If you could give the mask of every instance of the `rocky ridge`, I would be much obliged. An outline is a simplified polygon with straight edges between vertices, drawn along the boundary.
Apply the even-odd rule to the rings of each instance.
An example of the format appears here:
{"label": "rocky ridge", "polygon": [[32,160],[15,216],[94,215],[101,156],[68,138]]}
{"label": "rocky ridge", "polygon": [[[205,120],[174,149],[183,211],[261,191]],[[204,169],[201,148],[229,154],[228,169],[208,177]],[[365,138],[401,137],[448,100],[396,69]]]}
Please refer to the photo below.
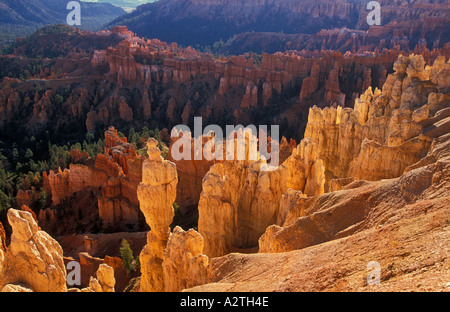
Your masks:
{"label": "rocky ridge", "polygon": [[[404,48],[412,48],[427,37],[429,49],[439,46],[442,47],[448,39],[448,21],[449,8],[445,3],[428,0],[391,1],[387,0],[379,1],[381,7],[382,25],[369,27],[366,20],[369,11],[367,7],[368,2],[342,0],[338,1],[275,0],[255,1],[250,3],[246,1],[212,0],[203,1],[191,0],[166,0],[144,5],[134,12],[120,17],[111,25],[125,25],[142,36],[152,35],[170,42],[178,42],[185,45],[212,45],[221,38],[225,41],[232,37],[230,53],[239,54],[251,51],[268,51],[272,53],[277,51],[311,49],[329,49],[351,51],[364,50],[367,46],[392,48],[396,45],[400,45]],[[243,32],[246,36],[242,40],[236,39]],[[169,22],[173,26],[169,29],[163,26]]]}

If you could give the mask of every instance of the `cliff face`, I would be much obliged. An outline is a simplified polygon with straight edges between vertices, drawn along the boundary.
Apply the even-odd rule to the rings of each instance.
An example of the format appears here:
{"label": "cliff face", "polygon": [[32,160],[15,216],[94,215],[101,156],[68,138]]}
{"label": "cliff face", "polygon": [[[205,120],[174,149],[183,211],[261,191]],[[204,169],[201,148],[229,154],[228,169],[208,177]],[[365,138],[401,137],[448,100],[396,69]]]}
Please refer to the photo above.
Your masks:
{"label": "cliff face", "polygon": [[[279,226],[270,226],[260,240],[260,252],[280,252],[303,248],[363,230],[367,226],[372,226],[379,214],[371,215],[369,206],[380,210],[409,204],[418,200],[420,194],[428,188],[435,189],[433,176],[442,170],[433,165],[428,165],[437,158],[430,159],[437,149],[446,148],[445,139],[448,135],[448,99],[444,100],[446,89],[439,86],[438,81],[446,80],[450,64],[445,62],[445,58],[439,58],[432,67],[425,67],[422,56],[412,55],[408,57],[400,57],[394,66],[395,73],[389,76],[382,91],[375,91],[375,95],[369,90],[356,102],[355,109],[344,112],[340,109],[312,110],[307,128],[306,135],[319,142],[318,151],[319,157],[323,159],[328,178],[338,178],[332,181],[332,190],[344,190],[308,198],[300,198],[294,203],[286,197],[288,204],[280,208]],[[391,207],[385,201],[381,202],[378,196],[392,193]],[[443,142],[436,141],[431,145],[433,139],[444,135]],[[353,180],[381,181],[374,183]],[[335,215],[332,220],[327,218],[327,214]],[[284,196],[292,198],[298,192]],[[445,160],[445,153],[438,156]],[[403,191],[404,196],[395,196]],[[356,203],[365,202],[363,207]],[[433,150],[426,156],[431,146]],[[430,72],[434,76],[430,80]],[[351,198],[347,202],[343,198]],[[443,99],[437,102],[435,98]],[[384,180],[398,177],[394,180]],[[442,197],[439,191],[437,197]]]}
{"label": "cliff face", "polygon": [[[321,52],[316,54],[307,52],[267,54],[263,53],[259,65],[251,55],[241,56],[233,56],[228,59],[212,59],[192,50],[181,50],[169,45],[166,51],[162,51],[164,44],[144,41],[129,34],[126,40],[116,48],[110,48],[107,52],[97,51],[92,64],[96,66],[107,62],[110,68],[109,75],[115,77],[123,88],[143,83],[142,99],[137,100],[144,106],[134,110],[133,117],[138,112],[155,120],[167,120],[169,127],[179,123],[192,124],[192,115],[201,116],[208,120],[212,118],[220,123],[234,119],[240,123],[260,122],[262,118],[267,118],[266,111],[270,110],[271,102],[278,101],[289,93],[300,93],[300,102],[285,108],[273,118],[276,123],[281,123],[285,117],[291,125],[295,122],[291,118],[299,113],[306,115],[307,108],[314,103],[322,106],[331,104],[344,106],[353,105],[353,98],[363,92],[368,86],[381,87],[387,75],[386,68],[391,68],[399,52],[386,53],[372,58],[357,56],[345,57],[338,53]],[[104,120],[98,118],[102,104],[90,113],[87,123],[90,131],[106,121],[112,121],[111,115]],[[163,66],[143,65],[135,61],[139,59],[154,59],[162,56]],[[191,95],[179,93],[172,85],[192,85]],[[153,89],[160,83],[172,90],[165,95],[158,94],[159,88]],[[158,51],[153,50],[155,44],[162,45]],[[206,88],[196,89],[200,81]],[[184,57],[173,57],[173,53],[182,54]],[[153,87],[148,87],[147,81],[151,81]],[[302,136],[299,130],[295,135]],[[169,100],[161,102],[163,97]],[[198,82],[192,84],[192,79]],[[119,105],[111,103],[112,107]],[[115,99],[113,103],[121,101]]]}
{"label": "cliff face", "polygon": [[328,108],[323,110],[316,108],[311,108],[305,135],[318,144],[319,158],[323,159],[326,169],[327,182],[326,190],[331,179],[352,177],[356,179],[375,180],[398,177],[407,166],[417,161],[425,155],[431,143],[431,138],[421,135],[424,127],[422,120],[428,118],[428,110],[431,104],[435,114],[439,108],[433,99],[445,97],[445,88],[440,87],[436,82],[446,78],[446,67],[441,65],[445,58],[439,58],[435,63],[435,84],[429,80],[429,74],[433,67],[425,67],[423,57],[418,56],[400,57],[394,66],[395,73],[388,76],[382,90],[373,91],[369,88],[362,96],[355,101],[355,109]]}
{"label": "cliff face", "polygon": [[[185,133],[181,133],[176,136],[172,135],[170,147],[169,146],[168,160],[175,163],[178,177],[176,197],[176,202],[179,206],[182,213],[186,215],[195,211],[196,210],[202,189],[202,182],[203,178],[210,168],[215,162],[214,160],[207,160],[202,156],[202,160],[195,160],[195,152],[194,139]],[[174,160],[173,155],[176,146],[188,146],[190,149],[189,154],[191,155],[190,160]],[[211,139],[208,136],[202,137],[202,150],[207,142]]]}
{"label": "cliff face", "polygon": [[[199,202],[202,191],[202,184],[205,176],[213,165],[221,164],[223,160],[211,157],[207,159],[204,153],[212,152],[216,154],[215,145],[222,149],[226,143],[223,142],[223,138],[217,137],[212,133],[202,136],[198,144],[202,146],[202,155],[196,155],[195,148],[195,140],[190,133],[178,133],[174,131],[171,138],[171,142],[168,155],[168,160],[176,164],[178,179],[176,201],[183,215],[188,218],[196,215]],[[269,150],[276,147],[280,150],[279,160],[281,164],[289,157],[296,148],[296,142],[292,139],[289,141],[283,136],[280,142],[273,141],[269,136],[267,139]],[[180,153],[185,151],[190,157],[189,161],[184,159],[178,160],[173,159],[174,153]],[[220,150],[219,154],[224,151]]]}
{"label": "cliff face", "polygon": [[[181,49],[175,44],[168,44],[155,39],[141,39],[124,27],[94,34],[82,33],[76,35],[80,41],[101,42],[111,40],[113,46],[105,49],[102,45],[91,55],[81,47],[75,46],[67,56],[56,60],[52,70],[47,61],[41,65],[43,69],[30,80],[4,79],[0,86],[0,130],[5,131],[10,126],[17,127],[17,120],[27,120],[20,128],[36,134],[46,130],[50,132],[62,132],[68,124],[77,129],[76,135],[84,135],[86,131],[99,133],[105,131],[111,123],[120,129],[131,127],[170,128],[180,123],[192,126],[192,116],[200,116],[207,120],[213,120],[219,124],[242,124],[271,123],[281,124],[285,130],[283,136],[302,138],[308,110],[314,104],[320,107],[332,105],[353,106],[354,100],[369,86],[381,88],[400,50],[381,50],[376,53],[370,47],[367,53],[341,53],[326,51],[294,51],[272,54],[263,53],[261,57],[251,54],[226,58],[216,58],[189,48]],[[428,64],[437,57],[438,51],[422,51]],[[17,62],[18,58],[14,56],[3,56],[4,61]],[[282,103],[278,109],[274,108],[275,103]],[[41,41],[37,36],[36,45]],[[62,85],[71,86],[62,89]],[[117,43],[119,37],[122,41]]]}
{"label": "cliff face", "polygon": [[286,175],[287,168],[282,166],[272,171],[265,171],[260,168],[268,168],[267,162],[251,152],[257,149],[257,140],[250,132],[244,132],[245,142],[245,160],[237,160],[237,147],[240,143],[237,138],[231,138],[227,140],[227,145],[234,145],[235,160],[227,160],[213,166],[203,179],[202,190],[198,206],[199,214],[198,227],[200,234],[205,238],[205,254],[211,257],[221,256],[239,248],[243,249],[255,246],[258,238],[267,226],[275,221],[276,213],[281,195],[287,190]]}
{"label": "cliff face", "polygon": [[[109,176],[108,180],[102,187],[102,196],[98,199],[99,215],[103,222],[103,226],[106,228],[124,229],[130,227],[137,229],[139,221],[139,203],[137,197],[137,186],[142,180],[142,164],[145,157],[137,155],[133,145],[126,142],[126,138],[120,138],[114,128],[110,128],[105,134],[105,154],[108,156],[107,163],[111,163],[117,166],[119,172]],[[96,160],[96,167],[99,168],[103,167],[103,157],[99,155]],[[106,167],[106,173],[111,166]]]}
{"label": "cliff face", "polygon": [[61,170],[57,173],[50,171],[48,178],[48,184],[51,190],[53,205],[59,205],[64,198],[69,197],[75,193],[90,187],[97,188],[103,185],[106,180],[106,174],[102,171],[94,170],[85,165],[71,164],[69,169]]}
{"label": "cliff face", "polygon": [[[170,42],[174,41],[187,45],[211,45],[220,38],[229,38],[236,34],[251,30],[260,31],[269,31],[278,32],[282,30],[288,33],[317,32],[328,24],[337,26],[350,18],[352,23],[356,24],[356,17],[353,11],[354,6],[346,1],[339,1],[335,2],[325,1],[312,2],[306,1],[254,1],[250,3],[245,1],[190,1],[168,0],[142,6],[131,16],[126,15],[112,22],[112,25],[125,25],[142,36],[149,36],[148,29],[156,30],[152,35]],[[161,28],[164,20],[173,25],[169,31]],[[189,23],[192,19],[196,19],[196,23]],[[213,30],[217,32],[213,36]]]}
{"label": "cliff face", "polygon": [[424,48],[432,49],[445,47],[448,42],[448,34],[447,29],[450,22],[444,17],[420,17],[421,13],[415,13],[417,20],[413,17],[411,21],[397,19],[387,23],[383,21],[381,26],[370,26],[366,31],[367,23],[363,17],[361,28],[347,27],[331,27],[322,29],[316,33],[285,34],[276,32],[248,32],[239,34],[235,36],[220,48],[220,53],[242,54],[248,51],[274,53],[278,51],[301,50],[311,51],[318,50],[331,50],[338,51],[344,54],[348,52],[357,53],[362,53],[373,51],[379,52],[385,49],[406,51],[408,52],[419,51]]}

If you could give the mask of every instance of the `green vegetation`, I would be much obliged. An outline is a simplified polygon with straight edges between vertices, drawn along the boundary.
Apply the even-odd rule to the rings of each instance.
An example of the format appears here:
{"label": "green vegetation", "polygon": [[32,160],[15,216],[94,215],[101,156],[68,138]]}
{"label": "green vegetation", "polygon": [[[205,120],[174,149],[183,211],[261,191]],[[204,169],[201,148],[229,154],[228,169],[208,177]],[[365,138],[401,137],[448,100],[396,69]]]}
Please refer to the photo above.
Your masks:
{"label": "green vegetation", "polygon": [[73,34],[77,32],[76,28],[71,27],[63,24],[58,24],[56,25],[51,25],[41,28],[34,33],[30,38],[31,39],[32,39],[36,36],[45,35],[59,34],[64,33],[69,34]]}
{"label": "green vegetation", "polygon": [[[16,198],[19,190],[31,192],[32,201],[29,207],[37,213],[42,209],[50,208],[51,202],[51,195],[46,192],[43,187],[44,182],[43,175],[51,170],[55,172],[69,168],[70,164],[77,163],[83,163],[89,158],[95,159],[98,153],[104,153],[104,137],[97,137],[91,133],[87,133],[83,139],[74,143],[58,144],[52,143],[52,141],[58,142],[58,134],[51,138],[48,130],[36,136],[29,136],[19,131],[13,137],[4,135],[0,140],[0,220],[5,220],[7,208],[18,208]],[[134,145],[138,154],[146,156],[146,142],[151,136],[158,141],[163,157],[167,157],[168,148],[161,140],[158,129],[153,130],[143,127],[140,131],[130,128],[126,136],[129,142]],[[72,150],[77,150],[81,153],[71,154]],[[125,137],[124,133],[118,132],[121,136]],[[55,100],[61,102],[59,98],[55,97]]]}
{"label": "green vegetation", "polygon": [[133,251],[130,246],[129,242],[125,239],[123,239],[121,243],[120,252],[121,257],[123,261],[123,265],[129,275],[135,272],[139,271],[140,264],[139,261],[139,255],[135,258],[133,254]]}
{"label": "green vegetation", "polygon": [[137,132],[134,128],[130,128],[128,134],[127,139],[129,143],[133,144],[136,150],[139,155],[146,155],[147,157],[146,150],[146,143],[148,139],[152,137],[158,141],[158,147],[161,151],[161,155],[163,158],[167,158],[168,152],[168,148],[162,141],[160,137],[160,133],[159,129],[149,130],[148,127],[144,126],[141,131]]}
{"label": "green vegetation", "polygon": [[164,61],[163,57],[159,56],[160,57],[154,56],[149,57],[147,56],[136,56],[135,58],[136,62],[140,63],[144,65],[163,65],[163,61]]}
{"label": "green vegetation", "polygon": [[86,135],[86,139],[81,143],[59,145],[51,143],[46,132],[41,138],[23,136],[21,140],[11,141],[4,141],[0,140],[0,220],[4,217],[7,209],[11,208],[17,208],[16,197],[18,190],[29,190],[32,194],[37,193],[29,207],[35,211],[49,207],[51,203],[51,198],[49,194],[43,190],[43,174],[53,170],[57,172],[58,169],[64,170],[72,163],[84,161],[86,159],[72,159],[70,150],[76,149],[89,155],[89,157],[94,157],[99,153],[104,152],[104,140],[100,139],[96,140],[91,134]]}
{"label": "green vegetation", "polygon": [[176,226],[180,225],[183,220],[183,216],[180,210],[180,208],[179,206],[175,201],[173,205],[174,213],[174,218],[172,223],[170,227],[172,231]]}
{"label": "green vegetation", "polygon": [[16,78],[22,81],[29,79],[40,73],[43,67],[41,59],[28,59],[24,60],[19,58],[11,58],[13,59],[5,58],[1,58],[0,65],[0,80],[6,77],[12,78]]}

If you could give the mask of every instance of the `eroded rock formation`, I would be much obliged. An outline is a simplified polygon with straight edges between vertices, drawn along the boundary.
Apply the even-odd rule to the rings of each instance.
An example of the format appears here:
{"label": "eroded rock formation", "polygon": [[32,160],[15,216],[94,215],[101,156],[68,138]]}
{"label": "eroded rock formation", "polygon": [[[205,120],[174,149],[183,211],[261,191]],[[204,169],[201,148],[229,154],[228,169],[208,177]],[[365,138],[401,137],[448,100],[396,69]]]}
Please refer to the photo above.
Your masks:
{"label": "eroded rock formation", "polygon": [[[199,214],[198,228],[200,233],[205,238],[205,254],[211,257],[221,256],[239,248],[249,248],[255,246],[258,238],[264,231],[267,226],[275,222],[281,195],[287,191],[287,167],[283,166],[270,170],[265,159],[261,159],[257,153],[257,139],[250,133],[246,131],[241,135],[244,140],[236,138],[227,139],[227,144],[234,144],[234,160],[227,160],[213,166],[203,179],[203,189],[198,206]],[[245,154],[242,160],[237,159],[237,147],[241,144],[245,147]]]}
{"label": "eroded rock formation", "polygon": [[164,290],[167,292],[176,292],[185,289],[204,284],[208,282],[209,272],[209,258],[203,254],[204,244],[203,238],[199,233],[192,229],[185,231],[179,227],[175,227],[169,238],[167,245],[164,251],[164,259],[162,265],[165,285]]}
{"label": "eroded rock formation", "polygon": [[[412,55],[408,57],[401,56],[394,67],[396,72],[388,77],[382,91],[369,89],[355,102],[355,109],[341,107],[321,109],[315,108],[311,109],[304,140],[298,146],[284,163],[272,172],[261,171],[262,160],[228,161],[212,166],[203,181],[203,190],[199,203],[199,231],[205,239],[205,253],[212,257],[220,256],[231,252],[236,248],[247,248],[252,246],[269,224],[292,219],[285,212],[297,202],[306,210],[309,199],[305,196],[316,196],[328,192],[332,183],[334,188],[342,188],[354,179],[377,180],[399,177],[407,167],[425,156],[431,144],[431,138],[422,135],[423,125],[414,121],[424,118],[423,105],[433,91],[443,92],[439,97],[444,96],[445,90],[435,83],[430,86],[429,73],[433,67],[426,67],[422,56]],[[435,71],[438,81],[445,79],[446,67],[440,57],[435,63],[440,69]],[[265,235],[270,238],[270,227]],[[251,146],[251,139],[246,142]]]}
{"label": "eroded rock formation", "polygon": [[[66,291],[66,271],[63,259],[63,251],[60,245],[51,237],[45,232],[40,230],[30,212],[8,209],[8,221],[12,228],[11,242],[4,255],[3,268],[0,272],[0,289],[9,284],[23,284],[28,288],[36,292],[55,292]],[[1,250],[0,255],[0,261],[3,255]]]}
{"label": "eroded rock formation", "polygon": [[[211,259],[211,283],[190,289],[194,291],[410,291],[441,291],[447,289],[449,276],[447,265],[450,238],[448,234],[450,157],[450,115],[448,111],[449,100],[444,89],[436,88],[436,80],[445,81],[449,64],[439,58],[431,70],[438,75],[425,83],[433,82],[435,86],[418,107],[414,107],[413,119],[422,126],[418,136],[427,136],[432,142],[422,158],[403,169],[399,177],[374,181],[357,180],[352,177],[332,180],[331,192],[307,197],[300,191],[290,190],[284,194],[281,201],[277,224],[269,227],[259,241],[259,254],[244,255],[236,253],[217,258]],[[374,261],[379,262],[382,272],[382,282],[375,286],[368,284],[368,264]],[[396,69],[407,77],[406,72],[414,56],[399,59]],[[420,85],[424,82],[419,77],[427,74],[420,70],[416,80],[412,79],[411,85]],[[416,60],[412,64],[418,64],[421,60]],[[388,102],[395,98],[388,96]],[[428,112],[427,106],[434,109]]]}
{"label": "eroded rock formation", "polygon": [[[431,144],[431,138],[421,135],[423,127],[421,120],[427,117],[428,97],[432,102],[435,97],[444,97],[446,90],[435,83],[430,84],[429,74],[433,67],[426,66],[422,56],[412,55],[408,57],[400,57],[394,66],[395,73],[389,75],[381,91],[377,89],[373,92],[370,88],[356,100],[354,109],[328,108],[322,110],[315,108],[311,108],[305,135],[318,144],[319,158],[323,159],[326,170],[326,191],[331,179],[352,177],[356,179],[377,180],[396,177],[400,176],[405,168],[423,157]],[[435,70],[435,81],[441,81],[446,75],[445,66],[437,65],[443,63],[443,58],[438,58],[435,65],[440,68]]]}
{"label": "eroded rock formation", "polygon": [[194,230],[184,231],[177,226],[171,234],[169,226],[172,222],[174,215],[174,210],[172,206],[176,197],[176,186],[178,181],[175,163],[161,159],[161,153],[157,147],[158,142],[152,138],[147,142],[149,158],[144,161],[143,168],[143,179],[138,188],[138,197],[141,205],[141,209],[151,229],[147,236],[147,243],[140,255],[141,272],[142,272],[140,291],[147,292],[170,291],[178,291],[191,286],[205,283],[208,276],[209,259],[203,254],[203,237]]}
{"label": "eroded rock formation", "polygon": [[[82,164],[71,164],[69,168],[56,173],[51,170],[44,182],[52,198],[53,207],[60,205],[67,206],[73,197],[81,196],[84,200],[90,197],[90,204],[97,202],[98,210],[96,214],[102,221],[103,230],[136,230],[139,226],[139,202],[137,198],[137,187],[142,179],[142,165],[144,157],[137,154],[133,145],[128,143],[126,138],[121,138],[114,127],[110,127],[105,133],[105,153],[96,155],[95,161],[89,158]],[[39,218],[45,229],[58,228],[54,208],[41,211]],[[79,207],[81,214],[88,213],[86,207]]]}
{"label": "eroded rock formation", "polygon": [[[107,157],[107,164],[105,169],[108,173],[111,163],[116,166],[118,172],[109,176],[109,178],[102,188],[102,196],[98,199],[99,214],[105,228],[119,228],[124,229],[128,227],[134,228],[138,228],[139,212],[139,203],[137,197],[137,186],[142,180],[142,165],[144,158],[143,156],[138,156],[133,145],[127,142],[126,138],[120,138],[115,130],[112,126],[105,134],[105,153]],[[98,155],[96,161],[96,167],[103,168],[102,156]]]}
{"label": "eroded rock formation", "polygon": [[[176,197],[176,202],[179,206],[182,213],[186,215],[196,210],[202,189],[202,182],[203,178],[210,168],[215,162],[215,160],[208,160],[201,154],[201,159],[197,160],[195,154],[195,149],[194,140],[189,133],[176,133],[174,132],[171,137],[171,142],[167,159],[176,164],[178,179]],[[186,159],[174,160],[174,153],[186,153],[186,155],[190,155],[190,159]],[[201,140],[202,150],[211,137],[206,136],[202,136]],[[189,147],[188,151],[183,150],[184,147]]]}
{"label": "eroded rock formation", "polygon": [[143,178],[141,183],[139,184],[137,192],[141,210],[145,217],[147,223],[151,229],[147,236],[147,244],[142,251],[140,255],[140,260],[142,276],[140,289],[144,292],[156,292],[164,290],[164,277],[162,269],[162,265],[164,254],[164,250],[170,235],[170,231],[169,227],[172,222],[174,215],[173,206],[176,196],[176,187],[178,179],[175,165],[171,162],[162,160],[161,153],[157,147],[158,142],[154,139],[150,139],[147,144],[149,158],[144,161],[143,166]]}
{"label": "eroded rock formation", "polygon": [[89,285],[90,291],[97,292],[114,292],[114,287],[116,283],[114,276],[114,269],[108,265],[103,263],[99,265],[99,267],[96,273],[96,278],[91,276]]}
{"label": "eroded rock formation", "polygon": [[[370,89],[356,101],[355,110],[328,109],[324,110],[312,109],[306,133],[319,143],[318,154],[324,161],[328,177],[334,177],[330,184],[331,191],[338,191],[307,198],[298,198],[296,193],[286,194],[286,202],[280,210],[281,214],[278,225],[271,226],[259,240],[260,252],[284,252],[296,249],[300,249],[351,234],[373,224],[372,218],[380,216],[371,214],[373,207],[384,208],[386,203],[373,194],[392,194],[392,204],[399,206],[416,201],[419,194],[432,185],[436,167],[424,161],[436,152],[436,145],[438,141],[434,141],[433,150],[426,156],[433,139],[448,135],[448,99],[444,100],[446,89],[439,86],[436,82],[445,80],[450,66],[443,57],[437,59],[434,66],[426,68],[422,56],[412,55],[400,58],[394,65],[395,73],[389,76],[382,91],[376,90],[374,94]],[[369,183],[361,180],[380,181],[376,183]],[[430,115],[429,109],[431,105],[434,109]],[[443,99],[438,104],[435,98]],[[400,177],[396,180],[382,180]],[[429,79],[433,72],[433,80]],[[395,195],[403,192],[402,196]],[[321,122],[320,129],[317,122]]]}

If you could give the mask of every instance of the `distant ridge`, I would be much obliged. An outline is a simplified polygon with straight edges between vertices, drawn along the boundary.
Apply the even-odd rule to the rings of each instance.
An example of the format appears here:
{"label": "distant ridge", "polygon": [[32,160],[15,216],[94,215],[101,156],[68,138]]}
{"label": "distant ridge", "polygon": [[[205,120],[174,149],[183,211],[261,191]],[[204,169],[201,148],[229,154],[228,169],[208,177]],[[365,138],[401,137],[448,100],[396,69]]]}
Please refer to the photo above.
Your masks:
{"label": "distant ridge", "polygon": [[[226,42],[235,36],[245,33],[249,34],[242,40],[228,46],[228,52],[275,52],[275,48],[290,49],[286,43],[292,39],[296,40],[305,38],[283,36],[287,35],[315,35],[323,30],[344,29],[359,30],[365,32],[370,28],[367,22],[367,1],[359,0],[260,0],[256,1],[240,0],[162,0],[139,6],[135,12],[121,16],[107,26],[125,25],[138,35],[170,42],[175,42],[187,46],[211,46],[220,41]],[[416,0],[402,1],[380,0],[382,21],[382,30],[372,27],[378,39],[396,40],[395,45],[406,38],[409,42],[411,50],[422,38],[426,38],[429,48],[433,48],[433,44],[443,46],[443,42],[449,41],[450,23],[450,8],[442,2],[431,0]],[[331,40],[337,41],[334,37],[325,39],[324,46]],[[303,48],[301,44],[296,44],[295,49]],[[252,33],[258,34],[258,38],[252,38]],[[252,45],[244,44],[250,39]],[[316,49],[317,41],[311,47]],[[261,36],[262,32],[269,36]],[[270,46],[265,44],[270,40]]]}
{"label": "distant ridge", "polygon": [[[43,26],[54,24],[65,24],[67,15],[70,11],[66,9],[68,0],[0,0],[0,44],[12,41],[17,37],[27,35],[32,33]],[[80,2],[81,6],[81,25],[79,28],[87,30],[96,30],[101,29],[103,25],[126,13],[123,9],[108,3],[96,3]]]}

